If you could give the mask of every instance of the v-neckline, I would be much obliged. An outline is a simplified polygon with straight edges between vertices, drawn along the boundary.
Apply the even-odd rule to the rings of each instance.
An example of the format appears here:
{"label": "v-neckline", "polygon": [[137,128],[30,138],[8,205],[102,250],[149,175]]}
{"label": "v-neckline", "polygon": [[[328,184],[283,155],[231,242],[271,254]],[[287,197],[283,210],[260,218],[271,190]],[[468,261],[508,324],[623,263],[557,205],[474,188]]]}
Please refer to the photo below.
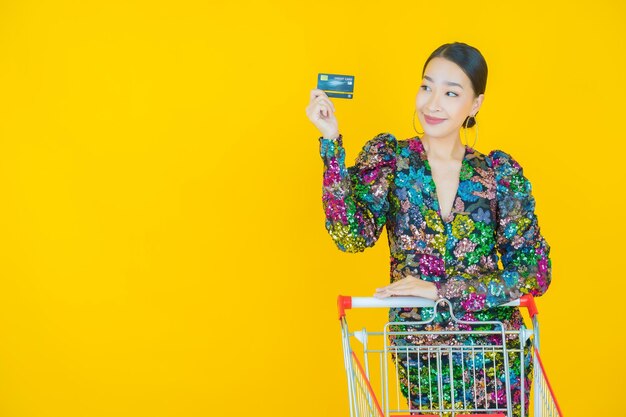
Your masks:
{"label": "v-neckline", "polygon": [[420,138],[416,136],[414,139],[418,140],[420,144],[419,149],[421,160],[425,162],[425,167],[429,174],[432,184],[431,191],[433,200],[437,203],[437,213],[443,224],[448,223],[453,220],[456,204],[457,206],[457,200],[460,199],[459,190],[464,167],[466,163],[468,154],[470,153],[470,148],[468,145],[464,145],[464,154],[461,163],[461,168],[459,172],[459,179],[450,213],[444,218],[441,211],[441,205],[437,193],[437,187],[433,175],[430,162],[428,159],[423,143]]}

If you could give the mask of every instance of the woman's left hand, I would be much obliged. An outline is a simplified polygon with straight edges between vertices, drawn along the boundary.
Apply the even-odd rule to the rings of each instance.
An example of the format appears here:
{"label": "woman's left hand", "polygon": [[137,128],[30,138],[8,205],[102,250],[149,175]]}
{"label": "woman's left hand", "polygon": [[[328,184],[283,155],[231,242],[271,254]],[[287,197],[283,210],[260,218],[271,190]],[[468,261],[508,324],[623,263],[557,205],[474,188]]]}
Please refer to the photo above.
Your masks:
{"label": "woman's left hand", "polygon": [[437,288],[434,283],[423,280],[410,275],[407,276],[382,288],[377,288],[374,297],[381,298],[392,296],[415,296],[425,298],[432,300],[438,300]]}

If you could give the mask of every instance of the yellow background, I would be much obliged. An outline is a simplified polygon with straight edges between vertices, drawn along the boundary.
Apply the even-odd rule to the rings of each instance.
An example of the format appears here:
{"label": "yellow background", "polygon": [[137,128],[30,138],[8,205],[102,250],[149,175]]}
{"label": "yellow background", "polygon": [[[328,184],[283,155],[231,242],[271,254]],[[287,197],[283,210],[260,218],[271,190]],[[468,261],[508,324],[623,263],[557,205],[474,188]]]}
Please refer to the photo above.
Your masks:
{"label": "yellow background", "polygon": [[325,230],[321,198],[322,163],[318,151],[318,132],[304,115],[318,72],[354,74],[356,87],[354,100],[334,99],[350,165],[365,141],[386,130],[400,139],[414,136],[411,122],[422,66],[429,54],[444,42],[463,41],[480,49],[490,66],[485,101],[479,116],[478,150],[504,149],[520,162],[532,183],[542,232],[552,247],[553,284],[539,301],[543,357],[566,416],[624,415],[619,378],[626,373],[623,300],[624,294],[624,97],[626,5],[623,1],[425,2],[313,2],[103,1],[99,2],[14,0],[0,2],[0,415],[9,417],[80,416],[173,416],[254,415],[347,416],[348,407],[335,302],[337,294],[370,295],[389,279],[387,236],[361,255],[339,252]]}

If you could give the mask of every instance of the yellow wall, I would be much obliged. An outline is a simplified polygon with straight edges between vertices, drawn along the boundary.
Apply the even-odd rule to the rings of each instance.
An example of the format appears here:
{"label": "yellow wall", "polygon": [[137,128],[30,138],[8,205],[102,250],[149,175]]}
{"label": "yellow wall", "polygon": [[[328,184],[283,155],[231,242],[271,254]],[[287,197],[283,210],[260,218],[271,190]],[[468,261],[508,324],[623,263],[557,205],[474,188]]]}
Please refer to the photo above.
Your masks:
{"label": "yellow wall", "polygon": [[358,255],[339,252],[324,228],[317,132],[304,113],[318,71],[356,75],[355,100],[334,100],[350,164],[365,141],[386,130],[403,139],[414,135],[410,120],[423,63],[431,51],[444,42],[463,41],[480,48],[490,66],[485,103],[480,113],[478,150],[505,149],[522,164],[533,184],[541,228],[552,247],[554,284],[539,301],[544,359],[567,416],[614,415],[619,396],[617,377],[626,373],[623,324],[624,261],[624,96],[626,3],[614,1],[439,2],[235,2],[212,5],[207,1],[11,1],[0,3],[0,415],[9,417],[82,416],[205,416],[246,410],[258,415],[346,416],[348,411],[335,301],[337,294],[368,295],[388,280],[388,250],[385,236],[376,247]]}

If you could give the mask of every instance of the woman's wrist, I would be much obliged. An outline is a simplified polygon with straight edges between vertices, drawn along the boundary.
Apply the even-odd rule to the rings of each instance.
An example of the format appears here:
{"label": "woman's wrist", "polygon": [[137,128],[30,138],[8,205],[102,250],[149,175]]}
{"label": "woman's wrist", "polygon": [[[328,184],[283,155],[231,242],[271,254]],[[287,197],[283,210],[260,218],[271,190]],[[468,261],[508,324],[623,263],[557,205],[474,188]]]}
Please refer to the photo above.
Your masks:
{"label": "woman's wrist", "polygon": [[434,293],[435,297],[435,301],[441,298],[446,298],[442,296],[442,292],[443,290],[442,288],[443,284],[440,280],[439,282],[433,282],[431,283],[435,286]]}
{"label": "woman's wrist", "polygon": [[335,133],[330,135],[323,135],[322,138],[325,139],[332,140],[336,140],[342,135],[338,132]]}

